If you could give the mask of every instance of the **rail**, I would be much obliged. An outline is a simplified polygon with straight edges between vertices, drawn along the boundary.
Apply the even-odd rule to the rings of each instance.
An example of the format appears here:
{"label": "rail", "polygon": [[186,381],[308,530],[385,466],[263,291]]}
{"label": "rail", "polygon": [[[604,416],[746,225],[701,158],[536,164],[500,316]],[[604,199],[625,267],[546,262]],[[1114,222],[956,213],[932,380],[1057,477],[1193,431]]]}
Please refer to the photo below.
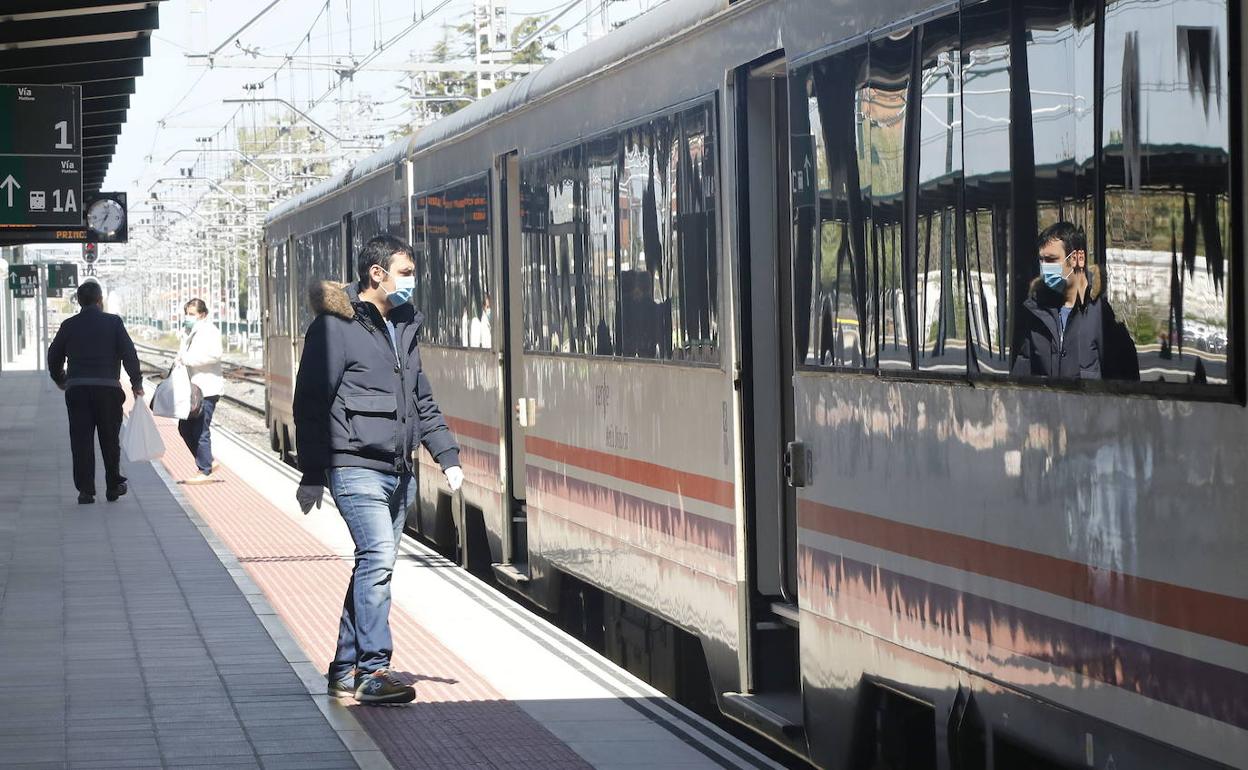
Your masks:
{"label": "rail", "polygon": [[[169,349],[135,342],[135,348],[139,355],[140,364],[158,379],[164,379],[172,365],[177,352]],[[223,359],[222,364],[223,374],[227,381],[231,381],[264,387],[265,383],[263,370]],[[258,405],[244,399],[231,395],[227,392],[222,395],[223,400],[257,414],[264,415],[265,411],[263,404]]]}

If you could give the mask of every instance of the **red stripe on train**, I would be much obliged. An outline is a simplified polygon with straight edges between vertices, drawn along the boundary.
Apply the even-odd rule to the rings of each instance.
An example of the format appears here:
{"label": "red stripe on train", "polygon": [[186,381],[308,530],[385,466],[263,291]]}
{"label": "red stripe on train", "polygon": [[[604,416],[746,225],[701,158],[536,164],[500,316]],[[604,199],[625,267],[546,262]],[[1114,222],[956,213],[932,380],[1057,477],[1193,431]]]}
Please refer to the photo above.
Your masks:
{"label": "red stripe on train", "polygon": [[799,502],[799,527],[934,563],[1040,590],[1048,593],[1167,626],[1243,645],[1248,644],[1248,600],[1158,581],[1017,548],[803,500]]}
{"label": "red stripe on train", "polygon": [[[588,449],[530,435],[525,438],[525,451],[558,463],[565,463],[582,469],[615,477],[628,482],[730,508],[735,507],[735,492],[733,483],[698,474],[674,469],[601,451]],[[496,427],[449,415],[444,415],[449,427],[457,434],[485,442],[496,443],[500,440],[500,432]]]}

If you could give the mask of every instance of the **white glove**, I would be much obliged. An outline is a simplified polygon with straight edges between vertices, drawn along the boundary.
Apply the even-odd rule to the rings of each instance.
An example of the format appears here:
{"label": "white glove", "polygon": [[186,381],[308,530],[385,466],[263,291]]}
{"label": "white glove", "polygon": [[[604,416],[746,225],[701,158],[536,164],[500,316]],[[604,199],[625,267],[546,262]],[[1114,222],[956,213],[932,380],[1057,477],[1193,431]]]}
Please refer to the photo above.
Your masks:
{"label": "white glove", "polygon": [[453,466],[445,469],[444,474],[452,492],[458,491],[462,486],[464,478],[464,474],[460,466]]}
{"label": "white glove", "polygon": [[297,500],[301,509],[304,514],[308,514],[313,507],[320,509],[322,502],[324,486],[314,485],[300,485],[297,490],[296,495]]}

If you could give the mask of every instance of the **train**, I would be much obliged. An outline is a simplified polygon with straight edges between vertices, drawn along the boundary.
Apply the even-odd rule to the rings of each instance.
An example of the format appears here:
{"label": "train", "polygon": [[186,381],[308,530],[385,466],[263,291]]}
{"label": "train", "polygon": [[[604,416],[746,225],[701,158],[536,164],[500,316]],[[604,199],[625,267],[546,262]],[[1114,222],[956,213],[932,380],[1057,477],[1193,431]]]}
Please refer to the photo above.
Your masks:
{"label": "train", "polygon": [[[819,768],[1248,768],[1248,444],[1246,437],[1242,5],[1226,0],[878,0],[672,0],[608,35],[392,145],[270,211],[264,225],[266,407],[273,448],[295,463],[291,398],[313,282],[353,279],[353,256],[371,236],[388,232],[413,244],[424,367],[461,447],[466,484],[455,496],[424,453],[409,530],[571,627],[630,670]],[[1066,222],[1086,237],[1088,302],[1105,310],[1104,335],[1076,352],[1078,377],[1019,374],[1019,328],[1038,287],[1037,234]]]}

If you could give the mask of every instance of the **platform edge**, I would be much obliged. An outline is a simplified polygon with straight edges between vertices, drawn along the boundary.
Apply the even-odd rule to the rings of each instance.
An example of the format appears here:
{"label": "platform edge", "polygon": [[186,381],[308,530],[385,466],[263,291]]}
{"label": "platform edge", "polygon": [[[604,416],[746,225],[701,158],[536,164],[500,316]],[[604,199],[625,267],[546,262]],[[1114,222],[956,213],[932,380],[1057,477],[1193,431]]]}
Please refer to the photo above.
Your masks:
{"label": "platform edge", "polygon": [[159,459],[150,464],[172,496],[202,536],[249,603],[277,648],[290,665],[329,724],[361,770],[395,770],[394,766],[350,710],[325,694],[325,678],[306,657],[280,617],[231,551],[187,500]]}

